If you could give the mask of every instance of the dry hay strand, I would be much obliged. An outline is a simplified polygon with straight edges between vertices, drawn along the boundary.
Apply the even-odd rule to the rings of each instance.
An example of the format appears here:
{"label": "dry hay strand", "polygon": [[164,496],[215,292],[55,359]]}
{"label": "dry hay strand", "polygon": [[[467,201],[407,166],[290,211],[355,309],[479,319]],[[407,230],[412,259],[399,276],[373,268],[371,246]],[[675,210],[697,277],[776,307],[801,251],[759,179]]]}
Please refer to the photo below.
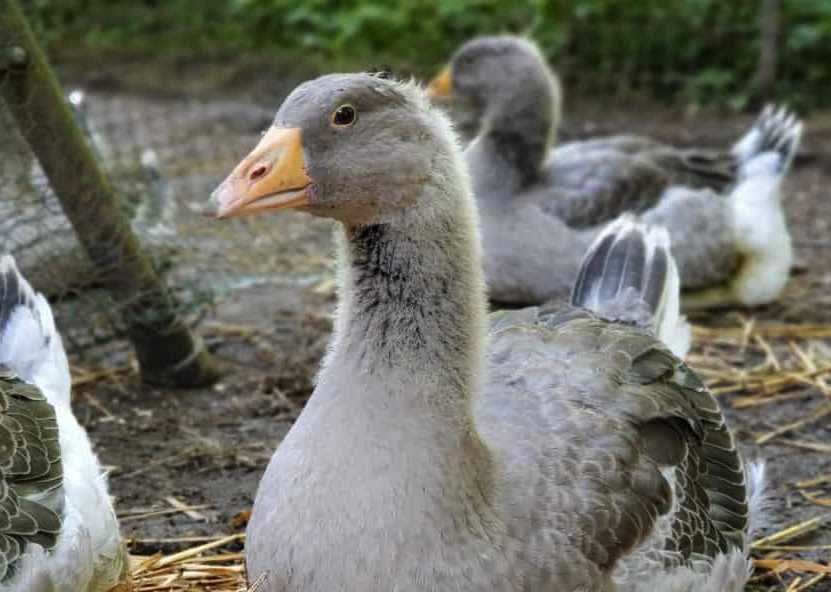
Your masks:
{"label": "dry hay strand", "polygon": [[149,556],[131,555],[131,592],[256,592],[256,583],[249,588],[246,581],[243,552],[220,551],[223,547],[244,542],[245,535],[240,533],[225,536],[221,536],[182,551],[168,555],[159,553]]}
{"label": "dry hay strand", "polygon": [[[761,555],[753,560],[758,574],[752,579],[757,581],[777,577],[781,582],[783,574],[796,574],[786,586],[783,582],[782,589],[786,592],[799,592],[808,591],[821,582],[826,585],[831,579],[831,566],[819,562],[797,558],[796,554],[808,552],[819,552],[821,556],[831,550],[831,545],[808,545],[792,544],[792,542],[827,526],[831,519],[831,513],[825,513],[788,526],[754,541],[751,546],[754,554]],[[821,475],[791,484],[807,500],[819,506],[830,506],[829,498],[821,498],[822,492],[815,489],[831,484],[831,475]]]}
{"label": "dry hay strand", "polygon": [[[775,578],[781,579],[784,573],[797,574],[789,583],[781,588],[786,592],[800,592],[807,591],[831,577],[831,566],[808,560],[785,556],[786,553],[792,553],[824,551],[831,549],[831,545],[794,545],[786,543],[803,537],[823,527],[829,520],[831,513],[826,513],[786,527],[778,531],[754,541],[751,545],[754,554],[765,554],[754,558],[754,565],[757,571],[751,582]],[[806,486],[810,487],[825,482],[823,477],[793,484],[797,487]]]}
{"label": "dry hay strand", "polygon": [[790,425],[781,426],[769,433],[759,435],[757,445],[831,415],[831,351],[828,343],[831,339],[831,326],[772,323],[762,323],[750,318],[742,322],[741,326],[718,328],[695,326],[693,342],[696,346],[688,360],[716,396],[730,396],[730,404],[737,409],[773,404],[787,400],[821,395],[823,398],[813,411]]}

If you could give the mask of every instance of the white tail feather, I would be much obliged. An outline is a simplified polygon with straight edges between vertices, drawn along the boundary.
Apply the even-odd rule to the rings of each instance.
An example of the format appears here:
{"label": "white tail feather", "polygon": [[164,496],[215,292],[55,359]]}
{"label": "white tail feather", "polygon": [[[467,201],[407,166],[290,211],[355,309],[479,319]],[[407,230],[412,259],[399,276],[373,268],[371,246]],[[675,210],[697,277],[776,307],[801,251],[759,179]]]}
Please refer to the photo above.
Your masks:
{"label": "white tail feather", "polygon": [[627,214],[607,226],[587,251],[572,294],[572,304],[586,308],[605,318],[651,327],[657,337],[664,342],[672,352],[683,358],[691,345],[691,328],[680,313],[680,280],[676,264],[671,253],[669,235],[664,228],[646,225]]}
{"label": "white tail feather", "polygon": [[[657,337],[677,356],[683,359],[688,353],[692,343],[692,329],[685,316],[681,315],[680,290],[680,276],[674,258],[670,255],[668,259],[669,267],[664,299],[665,304],[660,323],[656,331]],[[667,236],[667,244],[665,248],[670,252],[669,237],[665,230],[661,228]]]}
{"label": "white tail feather", "polygon": [[756,156],[768,153],[774,153],[779,155],[778,168],[783,175],[789,168],[798,149],[802,130],[802,123],[797,116],[785,108],[767,105],[746,134],[734,145],[732,152],[738,161],[740,177],[745,177],[749,174],[746,168]]}
{"label": "white tail feather", "polygon": [[0,258],[0,363],[27,381],[39,387],[53,404],[59,401],[69,404],[71,382],[68,363],[60,336],[57,332],[49,303],[41,294],[35,292],[18,270],[12,257],[7,255]]}
{"label": "white tail feather", "polygon": [[801,124],[795,122],[791,127],[792,134],[787,142],[791,149],[787,154],[774,151],[762,152],[749,159],[742,167],[742,178],[728,199],[732,210],[736,245],[743,258],[743,266],[732,282],[731,290],[736,301],[747,306],[765,304],[776,299],[784,288],[790,273],[793,255],[791,238],[782,204],[781,185],[792,155],[798,145]]}

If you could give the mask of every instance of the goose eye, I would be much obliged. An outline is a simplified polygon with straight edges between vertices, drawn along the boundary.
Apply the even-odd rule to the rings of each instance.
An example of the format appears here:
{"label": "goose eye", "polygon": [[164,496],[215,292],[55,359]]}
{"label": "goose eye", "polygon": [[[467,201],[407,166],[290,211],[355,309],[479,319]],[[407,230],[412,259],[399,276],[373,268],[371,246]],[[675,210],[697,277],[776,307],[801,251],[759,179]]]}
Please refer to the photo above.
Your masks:
{"label": "goose eye", "polygon": [[347,104],[339,107],[335,110],[332,116],[332,121],[333,125],[341,127],[349,126],[355,123],[357,114],[355,108]]}

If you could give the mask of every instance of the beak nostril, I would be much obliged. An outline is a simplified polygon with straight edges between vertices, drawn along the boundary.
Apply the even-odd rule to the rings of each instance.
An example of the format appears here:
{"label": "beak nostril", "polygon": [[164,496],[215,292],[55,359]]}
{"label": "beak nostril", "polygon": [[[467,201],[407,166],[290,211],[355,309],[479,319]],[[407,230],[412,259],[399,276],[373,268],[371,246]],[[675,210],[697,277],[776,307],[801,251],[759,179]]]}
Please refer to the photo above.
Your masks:
{"label": "beak nostril", "polygon": [[255,181],[265,175],[268,169],[267,165],[261,164],[250,171],[249,176],[249,181]]}

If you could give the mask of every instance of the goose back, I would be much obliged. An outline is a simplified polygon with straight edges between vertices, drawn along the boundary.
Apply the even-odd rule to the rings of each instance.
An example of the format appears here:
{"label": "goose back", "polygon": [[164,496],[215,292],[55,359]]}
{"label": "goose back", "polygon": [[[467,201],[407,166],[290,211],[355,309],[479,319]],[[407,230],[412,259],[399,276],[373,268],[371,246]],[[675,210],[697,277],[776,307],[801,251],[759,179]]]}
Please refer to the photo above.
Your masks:
{"label": "goose back", "polygon": [[[737,160],[731,153],[692,149],[679,150],[639,136],[617,136],[567,144],[553,149],[542,170],[539,182],[528,188],[546,210],[557,216],[571,227],[583,228],[610,221],[627,212],[642,213],[660,204],[669,188],[679,186],[694,189],[708,189],[720,193],[728,190],[737,180]],[[722,197],[711,192],[716,199]]]}
{"label": "goose back", "polygon": [[511,483],[502,502],[506,508],[523,508],[526,514],[515,521],[533,532],[529,540],[544,540],[566,548],[578,546],[587,576],[592,565],[613,566],[619,583],[630,585],[645,571],[689,566],[741,546],[748,519],[743,465],[714,398],[689,369],[652,337],[634,327],[608,323],[581,309],[528,309],[499,315],[493,322],[488,360],[490,376],[477,417],[484,439],[496,450],[505,481]]}

